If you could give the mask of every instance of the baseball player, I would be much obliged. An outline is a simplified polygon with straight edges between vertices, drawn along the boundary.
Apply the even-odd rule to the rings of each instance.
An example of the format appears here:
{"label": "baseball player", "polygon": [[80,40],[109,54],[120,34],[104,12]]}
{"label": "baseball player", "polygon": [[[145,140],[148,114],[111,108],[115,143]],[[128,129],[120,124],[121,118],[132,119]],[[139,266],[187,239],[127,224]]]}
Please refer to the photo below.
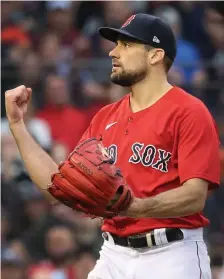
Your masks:
{"label": "baseball player", "polygon": [[[115,46],[109,54],[112,60],[111,80],[116,84],[130,88],[130,92],[119,101],[105,107],[97,113],[80,141],[81,143],[64,163],[59,166],[60,174],[51,178],[51,174],[58,171],[58,167],[52,160],[36,143],[31,137],[24,124],[23,119],[32,90],[22,85],[6,92],[6,108],[11,130],[18,145],[22,157],[32,179],[51,202],[59,201],[63,195],[67,205],[84,212],[89,212],[85,206],[93,201],[100,199],[103,203],[106,195],[100,195],[100,191],[107,191],[113,185],[124,185],[118,196],[119,203],[116,201],[104,209],[108,216],[116,206],[115,215],[105,219],[102,227],[104,242],[96,265],[89,275],[87,279],[211,279],[209,256],[203,238],[203,227],[210,223],[202,214],[207,196],[219,185],[220,173],[219,150],[219,141],[214,120],[202,102],[181,89],[168,83],[167,74],[176,56],[176,44],[172,30],[161,19],[145,14],[137,14],[130,17],[120,29],[104,27],[99,29],[100,35],[109,40],[115,42]],[[98,144],[91,146],[92,138],[100,138],[107,152],[101,152]],[[103,189],[98,182],[97,194],[92,195],[93,181],[104,180]],[[100,216],[102,207],[99,202],[97,207],[92,206],[91,210]],[[89,194],[84,197],[81,188],[89,185]],[[76,179],[82,171],[85,175],[85,179]],[[80,194],[80,199],[76,198],[74,203],[71,197]],[[51,191],[46,191],[47,184],[51,184]],[[111,177],[116,177],[116,183],[112,182]],[[115,167],[120,167],[120,174]],[[77,167],[79,171],[73,172]],[[112,160],[107,161],[107,156]],[[86,202],[81,202],[82,197]],[[97,170],[101,171],[100,176]]]}

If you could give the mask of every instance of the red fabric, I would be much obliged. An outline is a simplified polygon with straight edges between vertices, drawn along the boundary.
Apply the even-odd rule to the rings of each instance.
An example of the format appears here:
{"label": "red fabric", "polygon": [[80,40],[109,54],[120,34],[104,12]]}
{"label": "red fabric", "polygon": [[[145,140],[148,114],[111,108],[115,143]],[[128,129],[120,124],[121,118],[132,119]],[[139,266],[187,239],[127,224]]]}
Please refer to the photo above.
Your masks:
{"label": "red fabric", "polygon": [[29,37],[20,27],[16,26],[10,26],[3,28],[1,32],[1,38],[3,43],[14,43],[19,45],[23,47],[27,47],[30,46],[30,39]]}
{"label": "red fabric", "polygon": [[91,122],[93,118],[100,110],[101,109],[105,106],[109,104],[105,102],[97,102],[92,104],[90,104],[92,105],[85,110],[85,114],[87,117],[89,121],[90,122]]}
{"label": "red fabric", "polygon": [[[149,197],[174,188],[179,187],[181,183],[191,178],[201,178],[210,181],[210,188],[216,187],[220,182],[220,173],[219,142],[216,127],[212,117],[202,102],[184,91],[178,87],[174,87],[152,106],[136,113],[132,113],[129,106],[129,95],[126,95],[123,99],[116,103],[109,105],[104,108],[96,115],[83,136],[82,140],[93,136],[102,137],[103,146],[109,147],[109,153],[112,155],[116,154],[115,159],[117,166],[121,168],[125,178],[132,189],[136,197],[141,198]],[[149,218],[135,219],[123,217],[117,217],[110,220],[105,220],[102,229],[122,236],[140,233],[151,229],[167,227],[193,228],[205,226],[210,222],[200,213],[191,216],[176,218]],[[115,123],[107,129],[106,126],[111,123]]]}
{"label": "red fabric", "polygon": [[[214,182],[219,183],[220,167],[215,167],[219,161],[217,158],[219,157],[219,149],[216,147],[219,146],[218,132],[216,128],[216,125],[209,112],[204,107],[200,107],[196,104],[190,107],[183,115],[183,119],[179,128],[178,159],[179,168],[180,182],[183,183],[189,179],[197,177],[202,178],[206,180]],[[209,185],[212,187],[212,184]]]}
{"label": "red fabric", "polygon": [[77,109],[70,106],[57,107],[49,106],[38,112],[36,116],[46,121],[50,127],[53,140],[60,143],[65,144],[68,148],[70,153],[74,149],[87,126],[88,126],[88,120],[85,115],[85,113],[80,111]]}

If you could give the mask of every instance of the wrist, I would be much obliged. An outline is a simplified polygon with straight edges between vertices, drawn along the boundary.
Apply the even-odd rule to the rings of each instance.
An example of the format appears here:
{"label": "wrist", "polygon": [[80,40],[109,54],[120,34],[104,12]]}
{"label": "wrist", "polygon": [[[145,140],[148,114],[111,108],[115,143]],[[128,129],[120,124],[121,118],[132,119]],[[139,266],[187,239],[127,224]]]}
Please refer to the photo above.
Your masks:
{"label": "wrist", "polygon": [[10,127],[11,132],[17,143],[17,144],[22,141],[23,143],[25,139],[25,135],[26,136],[28,132],[24,122],[23,121],[19,121],[19,122],[9,124],[9,129]]}
{"label": "wrist", "polygon": [[144,216],[142,216],[143,210],[143,200],[139,198],[134,197],[132,202],[128,208],[128,209],[124,211],[119,215],[123,216],[135,218],[140,218]]}
{"label": "wrist", "polygon": [[11,131],[17,130],[23,128],[25,128],[25,124],[22,118],[21,120],[20,120],[16,122],[12,122],[10,123],[9,121],[9,127]]}

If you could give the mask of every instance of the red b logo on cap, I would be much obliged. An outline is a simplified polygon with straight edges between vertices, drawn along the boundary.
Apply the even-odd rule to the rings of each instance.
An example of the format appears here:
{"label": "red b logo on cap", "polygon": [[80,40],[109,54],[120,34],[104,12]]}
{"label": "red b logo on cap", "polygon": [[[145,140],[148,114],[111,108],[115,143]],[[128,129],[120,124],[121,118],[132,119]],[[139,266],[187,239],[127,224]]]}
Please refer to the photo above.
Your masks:
{"label": "red b logo on cap", "polygon": [[127,26],[127,25],[131,23],[131,22],[135,17],[135,15],[131,15],[133,16],[130,16],[122,26],[121,28],[123,28]]}

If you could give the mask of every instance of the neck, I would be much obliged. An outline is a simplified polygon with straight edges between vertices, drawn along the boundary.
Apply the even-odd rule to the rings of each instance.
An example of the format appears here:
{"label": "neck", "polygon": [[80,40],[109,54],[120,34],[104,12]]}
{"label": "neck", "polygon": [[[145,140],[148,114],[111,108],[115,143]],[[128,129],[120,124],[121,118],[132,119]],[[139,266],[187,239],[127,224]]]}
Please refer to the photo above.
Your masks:
{"label": "neck", "polygon": [[142,110],[148,107],[149,107],[155,103],[172,88],[172,85],[168,83],[167,78],[163,73],[157,73],[159,72],[155,73],[150,73],[150,76],[147,76],[145,79],[131,87],[130,102],[131,109],[134,113],[135,112]]}

